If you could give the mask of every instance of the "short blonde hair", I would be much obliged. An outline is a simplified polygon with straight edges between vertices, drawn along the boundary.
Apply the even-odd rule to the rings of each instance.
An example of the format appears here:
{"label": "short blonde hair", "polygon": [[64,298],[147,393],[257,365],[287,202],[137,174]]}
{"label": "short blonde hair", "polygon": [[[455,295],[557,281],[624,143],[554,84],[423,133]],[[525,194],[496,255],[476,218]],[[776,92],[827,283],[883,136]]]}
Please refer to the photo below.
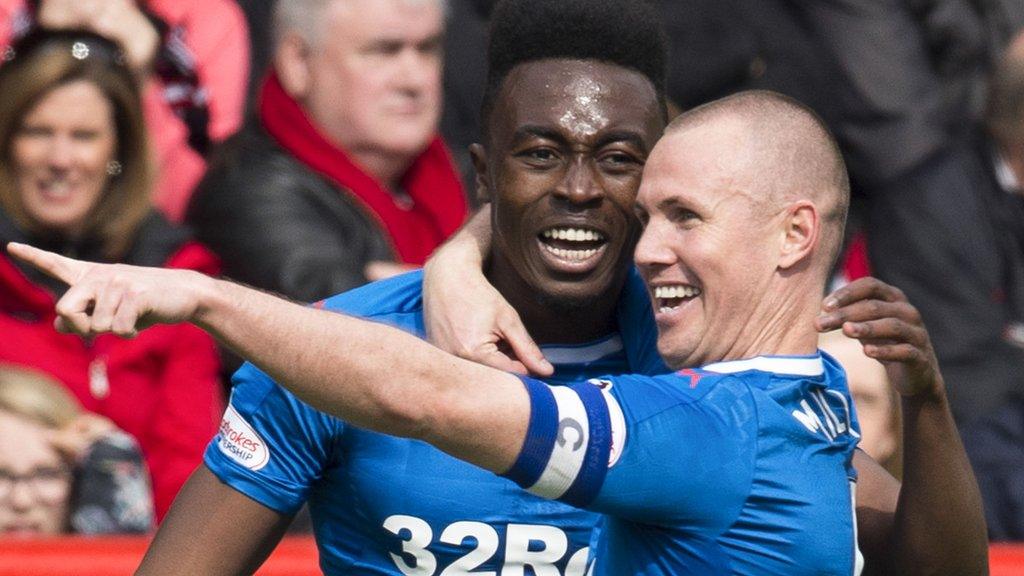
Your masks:
{"label": "short blonde hair", "polygon": [[0,364],[0,410],[25,418],[50,429],[60,429],[70,424],[81,412],[81,408],[75,398],[61,384],[44,373],[8,364]]}
{"label": "short blonde hair", "polygon": [[118,47],[110,41],[89,32],[68,31],[64,32],[37,32],[14,45],[12,59],[0,66],[0,84],[4,89],[0,104],[0,208],[10,216],[19,227],[29,232],[38,232],[24,211],[12,172],[12,143],[29,111],[52,90],[76,81],[86,81],[96,86],[110,102],[113,112],[117,142],[115,159],[121,164],[121,173],[109,179],[104,193],[88,217],[85,232],[101,241],[104,256],[112,261],[120,260],[126,255],[142,222],[152,208],[151,194],[154,178],[138,83],[127,67]]}

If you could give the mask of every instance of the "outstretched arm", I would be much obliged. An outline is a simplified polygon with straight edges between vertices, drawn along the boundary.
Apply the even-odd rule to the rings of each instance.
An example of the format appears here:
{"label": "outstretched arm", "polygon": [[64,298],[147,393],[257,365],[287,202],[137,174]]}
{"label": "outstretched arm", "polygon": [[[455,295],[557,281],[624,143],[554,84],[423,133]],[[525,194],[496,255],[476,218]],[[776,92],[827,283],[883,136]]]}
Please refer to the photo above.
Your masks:
{"label": "outstretched arm", "polygon": [[901,395],[904,449],[904,474],[902,488],[866,455],[858,454],[857,463],[861,478],[857,494],[860,540],[870,574],[936,574],[959,575],[987,574],[987,535],[979,490],[950,412],[938,364],[920,315],[900,290],[870,277],[846,285],[826,298],[817,328],[824,332],[841,327],[845,335],[860,340],[866,355],[885,364],[890,381]]}
{"label": "outstretched arm", "polygon": [[505,472],[516,460],[525,437],[530,415],[529,397],[517,377],[452,356],[417,338],[393,328],[291,303],[264,293],[189,271],[95,264],[70,259],[24,245],[9,245],[9,252],[72,286],[57,305],[59,329],[86,335],[107,332],[128,335],[153,323],[191,322],[204,329],[240,355],[250,359],[276,381],[315,408],[331,413],[354,425],[389,434],[425,440],[456,457],[496,472]]}

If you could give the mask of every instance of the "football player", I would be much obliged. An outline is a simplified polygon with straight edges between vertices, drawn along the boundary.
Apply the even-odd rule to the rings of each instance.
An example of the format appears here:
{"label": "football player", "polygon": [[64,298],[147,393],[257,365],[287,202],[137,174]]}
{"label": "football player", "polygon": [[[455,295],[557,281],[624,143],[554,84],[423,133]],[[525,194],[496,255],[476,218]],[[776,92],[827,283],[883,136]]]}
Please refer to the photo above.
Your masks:
{"label": "football player", "polygon": [[[856,550],[852,457],[858,431],[841,368],[817,350],[816,330],[841,329],[865,343],[865,353],[891,365],[890,377],[903,398],[907,436],[936,435],[940,452],[923,455],[955,483],[914,490],[915,497],[929,498],[965,526],[968,538],[944,542],[959,549],[960,559],[944,573],[984,571],[986,548],[978,491],[957,439],[934,355],[918,313],[897,290],[871,279],[857,282],[818,303],[840,243],[850,185],[837,146],[819,120],[800,104],[770,92],[743,93],[699,108],[678,118],[650,154],[636,207],[645,226],[635,254],[656,314],[659,352],[673,369],[700,365],[660,377],[620,376],[561,386],[515,376],[450,356],[399,330],[341,315],[301,307],[242,287],[187,272],[88,264],[23,246],[11,246],[12,253],[73,285],[58,305],[61,327],[84,334],[111,330],[125,335],[150,322],[191,321],[211,332],[302,399],[359,427],[425,441],[456,457],[505,476],[537,494],[606,514],[595,552],[595,574],[858,574],[862,568]],[[436,568],[416,555],[425,540],[413,536],[405,550],[427,574]],[[238,449],[254,444],[243,426],[228,430]]]}

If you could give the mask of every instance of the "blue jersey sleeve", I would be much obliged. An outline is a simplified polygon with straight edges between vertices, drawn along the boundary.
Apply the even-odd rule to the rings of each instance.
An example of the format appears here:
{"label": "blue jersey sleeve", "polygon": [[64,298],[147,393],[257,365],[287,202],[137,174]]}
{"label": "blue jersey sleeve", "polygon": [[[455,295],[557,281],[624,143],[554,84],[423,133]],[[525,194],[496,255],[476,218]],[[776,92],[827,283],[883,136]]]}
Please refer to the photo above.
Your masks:
{"label": "blue jersey sleeve", "polygon": [[623,376],[567,386],[550,386],[535,380],[523,378],[531,399],[531,416],[524,447],[515,464],[505,475],[535,494],[634,521],[704,529],[720,529],[736,519],[750,490],[757,453],[758,426],[756,405],[746,385],[728,378],[700,389],[688,388],[689,380],[671,375],[657,378]]}
{"label": "blue jersey sleeve", "polygon": [[203,462],[221,481],[271,509],[287,514],[296,512],[305,501],[312,486],[332,462],[337,441],[344,426],[340,421],[312,408],[272,381],[265,373],[247,362],[233,377],[234,388],[218,433],[207,447]]}
{"label": "blue jersey sleeve", "polygon": [[[321,478],[327,467],[341,463],[335,452],[345,426],[341,421],[311,407],[277,384],[267,375],[247,362],[233,377],[233,388],[229,405],[222,420],[219,433],[207,448],[203,461],[222,481],[266,506],[284,513],[295,512],[307,498],[314,483]],[[415,271],[361,287],[314,304],[318,308],[341,312],[391,324],[418,335],[422,335],[421,298],[422,271]]]}
{"label": "blue jersey sleeve", "polygon": [[707,375],[683,376],[672,374],[655,378],[626,376],[604,381],[616,413],[621,413],[621,450],[614,453],[603,489],[591,508],[627,520],[714,533],[724,529],[738,517],[750,492],[758,455],[759,421],[756,401],[748,386],[737,379]]}
{"label": "blue jersey sleeve", "polygon": [[[370,283],[319,302],[317,306],[326,309],[366,318],[414,312],[419,313],[422,309],[422,288],[423,274],[422,270],[416,270],[383,280]],[[404,329],[414,332],[423,332],[404,325]]]}

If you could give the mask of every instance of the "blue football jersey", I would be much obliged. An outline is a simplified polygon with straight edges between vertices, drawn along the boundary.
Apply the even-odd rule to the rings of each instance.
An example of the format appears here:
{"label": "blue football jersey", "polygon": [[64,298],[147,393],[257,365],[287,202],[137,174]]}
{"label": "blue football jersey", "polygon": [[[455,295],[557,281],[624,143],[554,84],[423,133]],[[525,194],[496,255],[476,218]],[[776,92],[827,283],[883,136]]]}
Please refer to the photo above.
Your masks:
{"label": "blue football jersey", "polygon": [[657,377],[613,376],[558,388],[524,377],[531,399],[531,420],[522,453],[507,476],[535,493],[606,514],[594,550],[594,575],[705,575],[857,575],[862,567],[856,544],[852,455],[860,433],[842,368],[824,353],[810,357],[765,357],[717,364]]}
{"label": "blue football jersey", "polygon": [[[226,484],[274,510],[291,514],[308,501],[320,554],[321,569],[327,574],[346,575],[406,574],[419,575],[491,574],[509,576],[583,576],[588,560],[588,547],[598,515],[531,494],[509,480],[460,461],[423,442],[387,436],[348,425],[303,403],[249,363],[236,372],[230,401],[217,436],[206,450],[204,463]],[[576,382],[603,374],[641,370],[662,371],[661,363],[638,343],[650,343],[655,330],[645,289],[633,274],[619,306],[621,332],[589,345],[545,347],[544,352],[556,366],[555,382]],[[420,336],[424,335],[420,272],[368,285],[316,305],[383,322]]]}

